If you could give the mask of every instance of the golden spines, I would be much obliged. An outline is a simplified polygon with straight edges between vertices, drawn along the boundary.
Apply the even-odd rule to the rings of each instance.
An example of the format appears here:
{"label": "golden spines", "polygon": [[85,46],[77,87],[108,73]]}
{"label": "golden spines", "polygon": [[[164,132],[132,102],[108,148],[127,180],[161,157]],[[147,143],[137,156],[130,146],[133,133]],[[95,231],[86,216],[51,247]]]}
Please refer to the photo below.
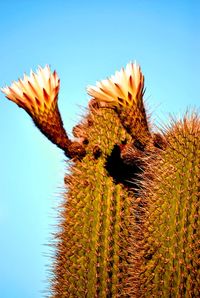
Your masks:
{"label": "golden spines", "polygon": [[24,78],[19,80],[12,83],[10,87],[7,86],[1,89],[8,99],[16,103],[20,107],[24,109],[30,115],[33,120],[35,124],[45,135],[49,139],[59,147],[64,150],[67,156],[71,158],[77,155],[84,155],[85,152],[81,144],[77,142],[73,142],[69,139],[63,126],[63,124],[58,107],[58,96],[60,85],[60,80],[55,70],[52,74],[50,68],[47,64],[44,68],[39,67],[36,73],[32,71],[30,72],[30,76],[24,75]]}

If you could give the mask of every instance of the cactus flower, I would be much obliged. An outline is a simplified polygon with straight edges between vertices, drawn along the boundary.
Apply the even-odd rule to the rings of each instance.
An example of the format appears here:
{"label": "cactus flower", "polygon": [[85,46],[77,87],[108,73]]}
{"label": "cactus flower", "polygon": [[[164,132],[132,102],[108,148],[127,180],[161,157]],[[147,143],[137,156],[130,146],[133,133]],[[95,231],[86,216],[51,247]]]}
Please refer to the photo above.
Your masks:
{"label": "cactus flower", "polygon": [[46,112],[54,107],[54,109],[57,102],[59,89],[60,85],[60,81],[56,72],[51,73],[50,68],[47,64],[44,68],[39,67],[35,74],[32,70],[29,77],[24,73],[24,78],[14,82],[12,84],[10,87],[6,86],[5,88],[1,88],[1,91],[5,94],[8,99],[16,103],[20,107],[24,109],[32,116],[36,115],[42,112],[46,111]]}
{"label": "cactus flower", "polygon": [[135,103],[141,103],[144,92],[144,77],[141,71],[140,66],[135,63],[130,62],[125,69],[123,67],[120,71],[116,71],[115,75],[113,75],[109,78],[96,83],[96,86],[88,86],[87,90],[89,95],[100,101],[104,101],[111,104],[115,106],[132,107]]}
{"label": "cactus flower", "polygon": [[50,67],[47,65],[43,69],[40,65],[36,73],[32,71],[30,72],[30,76],[24,75],[24,78],[14,82],[12,84],[10,87],[7,86],[1,89],[8,99],[16,103],[20,107],[24,109],[30,115],[33,120],[35,124],[47,137],[49,139],[59,147],[64,150],[68,157],[75,157],[75,155],[84,155],[85,150],[82,145],[78,142],[72,142],[68,137],[64,129],[63,124],[58,107],[58,94],[60,86],[60,80],[56,72],[51,73]]}
{"label": "cactus flower", "polygon": [[150,132],[143,100],[144,90],[144,77],[141,71],[140,66],[135,63],[130,63],[126,67],[121,69],[120,71],[116,71],[115,75],[114,75],[107,79],[96,83],[96,86],[88,86],[87,91],[89,95],[93,97],[96,101],[113,107],[117,110],[119,117],[127,131],[131,134],[133,138],[139,140],[145,147],[151,138]]}

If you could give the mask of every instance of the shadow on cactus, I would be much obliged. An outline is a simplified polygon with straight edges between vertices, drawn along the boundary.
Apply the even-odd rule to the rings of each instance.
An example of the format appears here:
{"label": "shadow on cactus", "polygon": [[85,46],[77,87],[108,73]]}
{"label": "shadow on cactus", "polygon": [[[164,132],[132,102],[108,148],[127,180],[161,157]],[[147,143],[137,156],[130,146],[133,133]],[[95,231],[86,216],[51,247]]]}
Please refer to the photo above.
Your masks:
{"label": "shadow on cactus", "polygon": [[198,114],[186,115],[182,121],[175,121],[163,132],[155,133],[144,108],[144,77],[139,66],[135,63],[130,63],[125,67],[109,78],[100,82],[95,86],[88,87],[88,94],[92,97],[89,103],[87,115],[73,130],[74,140],[70,140],[64,128],[57,104],[59,88],[59,79],[55,71],[51,73],[50,68],[46,66],[16,82],[2,90],[8,98],[27,111],[38,128],[54,143],[63,150],[71,161],[69,167],[70,173],[65,176],[66,192],[60,212],[60,225],[56,236],[58,240],[53,264],[50,297],[196,297],[200,297],[199,248],[199,202],[200,134],[200,123]]}

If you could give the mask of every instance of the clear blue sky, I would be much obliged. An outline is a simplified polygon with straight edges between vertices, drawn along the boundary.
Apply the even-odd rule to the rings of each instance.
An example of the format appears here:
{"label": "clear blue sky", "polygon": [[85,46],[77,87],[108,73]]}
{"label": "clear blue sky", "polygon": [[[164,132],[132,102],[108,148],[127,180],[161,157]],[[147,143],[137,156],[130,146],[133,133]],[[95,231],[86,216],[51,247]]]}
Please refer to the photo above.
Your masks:
{"label": "clear blue sky", "polygon": [[[85,89],[87,85],[109,76],[133,59],[140,63],[146,79],[146,97],[149,108],[157,122],[166,121],[169,113],[182,115],[188,106],[199,106],[200,98],[199,92],[200,64],[200,2],[192,0],[168,1],[141,0],[105,1],[25,0],[0,0],[0,28],[1,32],[0,61],[0,86],[4,86],[21,77],[24,72],[29,73],[30,69],[34,70],[40,65],[50,64],[52,70],[56,69],[61,79],[61,86],[59,104],[66,129],[70,133],[72,126],[76,124],[87,105],[88,99]],[[56,213],[63,190],[63,178],[66,167],[62,151],[48,141],[35,127],[28,115],[0,94],[0,129],[1,133],[0,156],[1,168],[0,191],[0,236],[1,240],[0,253],[0,297],[5,298],[41,298],[47,286],[48,275],[46,266],[52,261],[47,257],[51,251],[47,245],[51,240],[51,232],[55,231]]]}

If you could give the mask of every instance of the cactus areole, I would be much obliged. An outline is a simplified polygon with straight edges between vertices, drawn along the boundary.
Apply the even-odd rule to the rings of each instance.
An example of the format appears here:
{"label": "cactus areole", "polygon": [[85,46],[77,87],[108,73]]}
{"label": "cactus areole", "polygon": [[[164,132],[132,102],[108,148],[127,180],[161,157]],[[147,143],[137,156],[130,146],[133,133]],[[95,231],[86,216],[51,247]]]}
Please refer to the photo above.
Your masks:
{"label": "cactus areole", "polygon": [[50,297],[101,297],[180,297],[200,297],[200,263],[199,259],[200,249],[199,209],[200,167],[200,121],[197,113],[187,114],[182,121],[175,121],[162,132],[155,133],[146,112],[144,102],[144,77],[139,66],[135,63],[130,63],[108,79],[98,82],[95,86],[89,86],[87,90],[91,98],[88,105],[88,111],[79,124],[73,128],[74,140],[70,139],[65,131],[57,103],[60,83],[57,73],[46,66],[15,82],[10,86],[1,89],[8,99],[14,102],[31,116],[35,124],[46,137],[62,149],[70,160],[68,173],[65,177],[66,190],[59,213],[60,219],[57,234],[56,251],[53,262],[53,277],[51,281]]}

